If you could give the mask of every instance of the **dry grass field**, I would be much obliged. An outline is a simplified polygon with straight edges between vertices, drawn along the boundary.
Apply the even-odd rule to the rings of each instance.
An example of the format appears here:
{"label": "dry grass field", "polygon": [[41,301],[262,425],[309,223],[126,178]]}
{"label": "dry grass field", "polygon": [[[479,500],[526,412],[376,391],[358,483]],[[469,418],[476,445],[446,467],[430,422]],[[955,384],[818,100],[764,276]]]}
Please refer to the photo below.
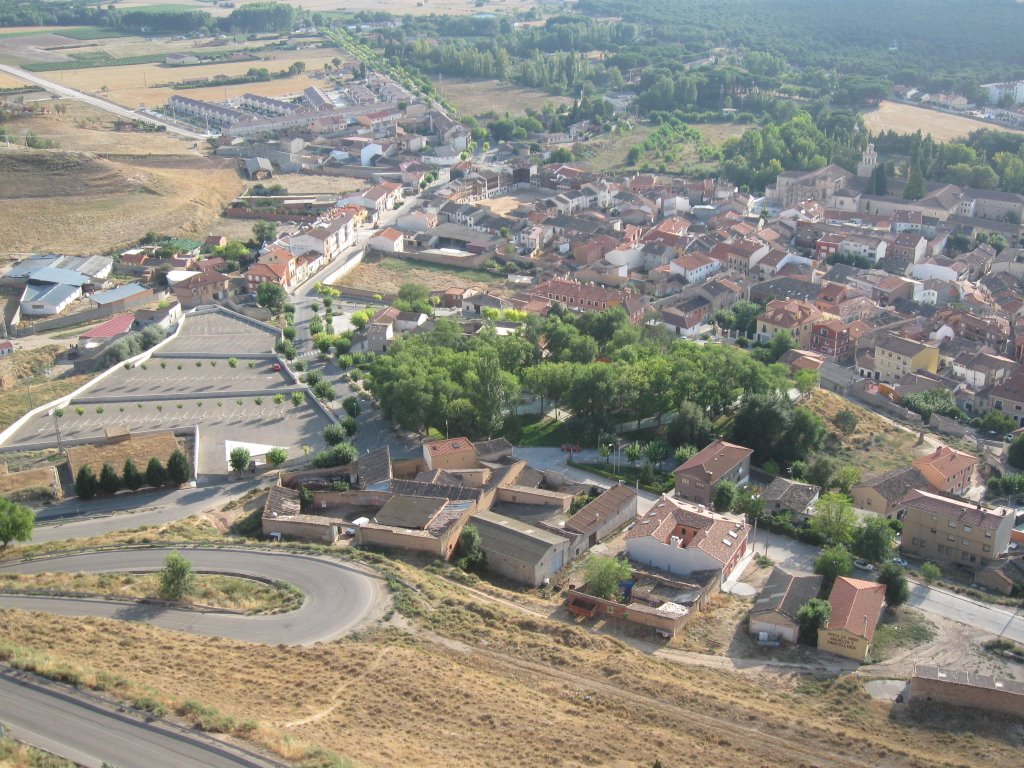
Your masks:
{"label": "dry grass field", "polygon": [[[132,436],[130,439],[112,443],[101,443],[93,445],[75,445],[67,448],[67,455],[74,475],[82,466],[90,466],[98,475],[104,464],[109,463],[120,473],[127,459],[131,458],[140,471],[144,472],[150,458],[155,457],[165,464],[172,453],[180,447],[176,438],[172,432],[165,431],[139,436]],[[94,406],[90,406],[84,410],[92,410]]]}
{"label": "dry grass field", "polygon": [[13,123],[15,132],[29,131],[58,143],[60,150],[0,149],[0,222],[7,234],[4,251],[17,253],[41,250],[79,254],[103,252],[132,243],[151,229],[170,235],[205,235],[213,229],[225,205],[246,187],[233,160],[203,156],[190,142],[162,133],[116,132],[110,115],[74,101],[65,100],[66,114],[39,115]]}
{"label": "dry grass field", "polygon": [[152,107],[164,105],[172,95],[177,94],[200,100],[219,101],[239,97],[249,92],[267,96],[281,96],[301,93],[304,88],[322,83],[307,74],[264,82],[178,90],[168,87],[152,87],[176,81],[220,75],[243,75],[251,68],[266,68],[273,72],[286,69],[293,63],[302,62],[306,65],[307,71],[321,69],[324,63],[339,55],[339,50],[330,48],[316,48],[298,51],[283,51],[263,60],[222,63],[173,68],[157,64],[103,67],[42,73],[42,76],[64,85],[92,94],[101,94],[104,86],[108,89],[104,96],[114,102],[133,109],[143,105]]}
{"label": "dry grass field", "polygon": [[73,254],[90,254],[128,245],[151,229],[170,235],[204,235],[225,206],[243,187],[234,162],[228,160],[145,158],[133,158],[129,161],[113,161],[56,150],[0,150],[0,220],[8,234],[6,248],[14,252],[49,251]]}
{"label": "dry grass field", "polygon": [[[285,612],[301,607],[304,598],[301,592],[282,583],[268,584],[250,579],[210,574],[197,574],[193,591],[182,601],[191,604],[244,612],[248,614],[269,614]],[[136,598],[158,598],[160,578],[156,573],[142,574],[123,573],[93,574],[53,572],[40,574],[0,574],[0,591],[11,593],[42,592],[66,593],[70,592],[97,595]]]}
{"label": "dry grass field", "polygon": [[855,412],[859,420],[853,435],[843,437],[841,447],[831,455],[844,465],[848,464],[859,468],[864,477],[907,466],[913,459],[929,450],[928,444],[918,446],[916,435],[834,393],[819,389],[813,391],[805,404],[813,411],[823,418],[828,429],[834,430],[833,417],[841,410],[848,409]]}
{"label": "dry grass field", "polygon": [[[161,707],[271,748],[299,765],[313,765],[311,747],[330,750],[360,766],[425,765],[534,766],[648,766],[660,758],[665,764],[718,767],[831,765],[837,768],[951,768],[965,765],[1016,764],[1022,736],[1004,718],[928,708],[913,714],[886,702],[872,701],[858,676],[816,678],[790,672],[727,673],[650,656],[614,639],[562,623],[513,612],[425,572],[389,561],[386,565],[417,586],[418,595],[403,590],[395,599],[405,614],[378,628],[311,648],[270,647],[161,631],[141,624],[4,612],[5,636],[0,645],[0,658],[107,691],[123,699]],[[943,750],[934,749],[934,730],[943,730]]]}
{"label": "dry grass field", "polygon": [[420,262],[414,262],[398,258],[389,257],[376,262],[364,262],[340,280],[338,285],[384,293],[397,293],[401,285],[407,283],[418,283],[426,286],[431,290],[442,290],[453,287],[473,287],[492,290],[504,286],[506,282],[501,278],[479,270],[461,270]]}
{"label": "dry grass field", "polygon": [[890,130],[900,133],[910,134],[919,130],[924,134],[931,134],[934,139],[941,141],[950,141],[957,138],[965,137],[972,131],[985,128],[1014,132],[1018,131],[991,123],[992,122],[937,111],[916,106],[888,101],[882,101],[878,108],[862,114],[867,128],[874,133]]}
{"label": "dry grass field", "polygon": [[432,82],[439,91],[443,91],[444,98],[456,108],[460,114],[473,116],[493,111],[503,116],[506,112],[516,115],[523,114],[527,108],[540,111],[546,103],[558,105],[572,103],[570,98],[552,95],[540,90],[523,87],[497,80],[464,80],[451,78],[437,79],[432,77]]}

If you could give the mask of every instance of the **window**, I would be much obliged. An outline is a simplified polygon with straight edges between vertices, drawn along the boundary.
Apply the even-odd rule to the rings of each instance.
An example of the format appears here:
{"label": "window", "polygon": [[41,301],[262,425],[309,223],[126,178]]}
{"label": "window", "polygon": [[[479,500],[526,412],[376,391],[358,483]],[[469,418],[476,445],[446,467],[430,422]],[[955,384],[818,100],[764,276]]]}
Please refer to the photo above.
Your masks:
{"label": "window", "polygon": [[990,552],[991,550],[991,546],[986,544],[984,545],[983,546],[983,552]]}
{"label": "window", "polygon": [[957,524],[955,520],[950,520],[948,523],[948,527],[952,528],[956,528]]}
{"label": "window", "polygon": [[969,533],[972,531],[972,527],[967,525],[964,525],[963,529],[965,533]]}
{"label": "window", "polygon": [[945,539],[949,542],[955,543],[956,539],[955,535],[950,534],[949,533]]}
{"label": "window", "polygon": [[987,538],[992,538],[992,532],[988,530],[987,530],[985,531],[984,532],[984,537]]}
{"label": "window", "polygon": [[969,556],[969,553],[965,552],[961,552],[961,557],[963,561],[967,561]]}

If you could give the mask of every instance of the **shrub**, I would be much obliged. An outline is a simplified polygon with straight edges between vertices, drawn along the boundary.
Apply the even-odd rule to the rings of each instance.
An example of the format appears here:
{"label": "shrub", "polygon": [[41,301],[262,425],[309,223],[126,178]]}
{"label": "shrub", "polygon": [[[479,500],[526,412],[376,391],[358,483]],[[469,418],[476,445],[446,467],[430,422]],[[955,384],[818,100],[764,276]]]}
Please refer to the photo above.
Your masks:
{"label": "shrub", "polygon": [[325,401],[330,401],[334,399],[336,395],[335,388],[326,381],[319,381],[313,388],[314,395],[318,398]]}
{"label": "shrub", "polygon": [[230,357],[227,362],[228,362],[229,367],[234,368],[236,368],[238,364],[238,360],[234,357]]}
{"label": "shrub", "polygon": [[152,487],[159,487],[165,484],[167,480],[167,476],[165,468],[158,458],[152,456],[147,465],[145,474],[146,484]]}
{"label": "shrub", "polygon": [[145,481],[145,479],[142,473],[131,458],[127,458],[124,464],[122,474],[123,486],[129,490],[134,491],[141,487]]}
{"label": "shrub", "polygon": [[84,415],[85,411],[86,410],[82,407],[76,407],[75,411],[78,416],[80,416]]}
{"label": "shrub", "polygon": [[97,478],[93,470],[87,465],[81,467],[76,476],[74,484],[74,488],[77,496],[83,500],[88,500],[95,497],[99,488]]}
{"label": "shrub", "polygon": [[273,396],[273,402],[278,405],[282,404],[284,401],[284,395],[279,393]]}
{"label": "shrub", "polygon": [[104,463],[99,477],[99,488],[109,495],[115,494],[120,488],[120,479],[115,468],[110,463]]}
{"label": "shrub", "polygon": [[348,434],[344,427],[340,424],[332,424],[326,426],[323,431],[324,438],[328,445],[333,446],[340,444],[344,442]]}
{"label": "shrub", "polygon": [[349,396],[343,400],[342,404],[344,409],[349,416],[356,419],[361,413],[361,406],[356,396]]}
{"label": "shrub", "polygon": [[292,404],[297,407],[303,405],[305,402],[305,396],[303,392],[299,391],[294,391],[291,396]]}
{"label": "shrub", "polygon": [[342,420],[341,424],[347,435],[351,436],[356,434],[358,427],[358,423],[356,419],[350,416]]}
{"label": "shrub", "polygon": [[191,562],[186,559],[176,552],[172,552],[166,558],[164,567],[159,574],[159,580],[158,595],[165,600],[180,600],[190,594],[194,590],[195,576]]}
{"label": "shrub", "polygon": [[941,574],[940,568],[932,562],[927,562],[922,565],[920,570],[922,577],[928,584],[932,584],[940,578]]}

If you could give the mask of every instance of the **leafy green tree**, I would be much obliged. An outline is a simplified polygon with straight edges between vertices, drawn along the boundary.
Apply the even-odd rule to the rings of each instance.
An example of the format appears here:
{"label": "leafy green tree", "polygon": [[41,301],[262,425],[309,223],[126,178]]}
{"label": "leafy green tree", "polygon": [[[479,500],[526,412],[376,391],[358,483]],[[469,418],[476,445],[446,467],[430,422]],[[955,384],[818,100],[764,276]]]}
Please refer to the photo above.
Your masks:
{"label": "leafy green tree", "polygon": [[1018,469],[1024,469],[1024,434],[1017,437],[1011,442],[1007,451],[1007,463]]}
{"label": "leafy green tree", "polygon": [[896,563],[888,562],[880,566],[878,573],[878,583],[886,585],[885,599],[890,608],[894,608],[905,603],[910,597],[909,584],[903,568]]}
{"label": "leafy green tree", "polygon": [[356,419],[361,413],[361,406],[357,397],[355,396],[349,396],[343,400],[342,404],[344,409],[349,416]]}
{"label": "leafy green tree", "polygon": [[1003,412],[995,410],[990,410],[981,420],[978,425],[978,429],[983,432],[994,432],[1000,435],[1008,434],[1012,432],[1018,427],[1012,418]]}
{"label": "leafy green tree", "polygon": [[632,569],[627,560],[591,554],[585,566],[586,591],[593,596],[608,600],[619,600],[622,595],[620,584],[632,578]]}
{"label": "leafy green tree", "polygon": [[807,482],[816,485],[823,489],[827,489],[830,485],[834,474],[837,470],[839,465],[837,461],[831,458],[824,456],[820,456],[813,461],[808,467],[802,478]]}
{"label": "leafy green tree", "polygon": [[857,527],[857,518],[853,510],[852,504],[849,498],[842,494],[833,492],[824,494],[815,502],[815,512],[810,521],[810,528],[832,545],[847,545],[853,541]]}
{"label": "leafy green tree", "polygon": [[454,562],[459,569],[466,571],[475,571],[483,567],[486,562],[486,554],[483,549],[480,535],[478,529],[473,525],[467,524],[461,532],[453,554]]}
{"label": "leafy green tree", "polygon": [[837,412],[833,418],[833,423],[842,434],[847,436],[853,433],[856,429],[860,419],[852,409],[844,409]]}
{"label": "leafy green tree", "polygon": [[796,372],[793,377],[795,385],[799,392],[805,395],[815,390],[820,385],[820,372],[808,369],[803,369]]}
{"label": "leafy green tree", "polygon": [[261,220],[254,223],[253,230],[254,240],[261,244],[275,240],[277,236],[276,227],[272,222]]}
{"label": "leafy green tree", "polygon": [[158,458],[152,456],[147,465],[145,474],[146,484],[154,488],[162,486],[167,480],[167,474],[165,468]]}
{"label": "leafy green tree", "polygon": [[634,442],[627,445],[624,450],[627,460],[629,460],[632,466],[635,468],[636,463],[644,454],[644,447],[638,442]]}
{"label": "leafy green tree", "polygon": [[852,549],[855,554],[871,562],[887,562],[892,558],[895,539],[895,533],[885,518],[877,517],[870,517],[856,531],[853,542]]}
{"label": "leafy green tree", "polygon": [[858,467],[850,465],[844,465],[837,470],[832,479],[832,485],[839,491],[847,496],[851,495],[851,488],[861,481],[861,471]]}
{"label": "leafy green tree", "polygon": [[841,576],[848,576],[853,570],[853,557],[843,545],[835,545],[826,548],[815,558],[813,567],[815,573],[824,576],[824,590],[829,591],[837,578]]}
{"label": "leafy green tree", "polygon": [[704,409],[692,402],[684,401],[679,406],[675,415],[667,428],[666,436],[670,444],[674,446],[689,445],[703,447],[714,439],[714,428]]}
{"label": "leafy green tree", "polygon": [[282,311],[287,298],[287,294],[283,286],[273,283],[262,283],[258,286],[256,299],[258,304],[276,315]]}
{"label": "leafy green tree", "polygon": [[191,479],[192,471],[191,465],[186,455],[180,449],[176,449],[170,456],[167,463],[167,475],[172,484],[179,486],[187,482]]}
{"label": "leafy green tree", "polygon": [[673,457],[679,467],[691,458],[698,452],[696,447],[692,445],[681,445],[673,452]]}
{"label": "leafy green tree", "polygon": [[941,576],[941,569],[935,564],[931,562],[927,562],[922,565],[920,570],[922,576],[929,585],[937,581]]}
{"label": "leafy green tree", "polygon": [[799,637],[802,644],[817,646],[818,631],[828,625],[831,613],[831,604],[826,600],[818,598],[813,598],[803,605],[797,612],[797,619],[799,626]]}
{"label": "leafy green tree", "polygon": [[99,489],[98,480],[93,470],[87,464],[79,469],[75,479],[74,486],[76,494],[81,500],[89,500],[95,497]]}
{"label": "leafy green tree", "polygon": [[906,186],[903,193],[903,198],[909,200],[919,200],[924,196],[926,191],[924,177],[919,165],[915,164],[912,169]]}
{"label": "leafy green tree", "polygon": [[191,562],[176,552],[171,552],[165,560],[164,566],[159,573],[159,581],[158,594],[161,599],[171,601],[179,601],[191,594],[194,590],[195,584],[195,575]]}
{"label": "leafy green tree", "polygon": [[105,494],[113,495],[119,490],[121,485],[119,476],[115,468],[107,462],[103,464],[99,478],[99,487]]}
{"label": "leafy green tree", "polygon": [[132,491],[138,490],[145,483],[145,477],[130,457],[125,460],[122,472],[122,483],[125,488]]}
{"label": "leafy green tree", "polygon": [[644,452],[646,460],[652,465],[656,466],[660,471],[662,463],[668,454],[669,448],[665,442],[660,440],[653,440],[644,445]]}
{"label": "leafy green tree", "polygon": [[934,412],[953,418],[960,418],[963,414],[956,402],[954,395],[946,388],[934,388],[919,393],[915,393],[904,396],[903,403],[908,409],[921,415],[922,418],[926,423]]}
{"label": "leafy green tree", "polygon": [[728,480],[722,480],[717,484],[713,498],[713,505],[715,510],[719,512],[724,512],[728,511],[732,508],[737,496],[738,490],[736,484]]}
{"label": "leafy green tree", "polygon": [[764,512],[764,501],[760,494],[751,492],[746,489],[740,489],[734,502],[732,508],[734,513],[744,516],[747,521],[752,523],[753,521],[761,518]]}
{"label": "leafy green tree", "polygon": [[0,498],[0,549],[6,548],[11,541],[27,541],[31,538],[35,521],[35,513],[28,507],[5,498]]}
{"label": "leafy green tree", "polygon": [[283,447],[273,447],[267,454],[267,459],[273,467],[277,467],[284,463],[288,458],[288,450]]}
{"label": "leafy green tree", "polygon": [[240,475],[248,469],[252,460],[250,451],[246,448],[240,446],[233,449],[229,455],[229,465],[236,475]]}

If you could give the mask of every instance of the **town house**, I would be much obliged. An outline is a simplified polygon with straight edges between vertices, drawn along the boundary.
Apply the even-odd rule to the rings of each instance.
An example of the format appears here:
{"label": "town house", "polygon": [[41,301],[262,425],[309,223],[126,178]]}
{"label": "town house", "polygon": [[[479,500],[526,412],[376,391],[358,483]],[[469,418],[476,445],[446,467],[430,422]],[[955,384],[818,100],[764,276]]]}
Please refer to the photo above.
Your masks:
{"label": "town house", "polygon": [[674,470],[676,495],[691,502],[710,506],[718,483],[726,479],[739,485],[747,482],[749,477],[750,461],[752,449],[719,440],[715,440]]}
{"label": "town house", "polygon": [[976,569],[981,569],[1008,549],[1015,518],[1013,512],[1004,508],[996,509],[985,508],[979,503],[952,499],[925,491],[913,489],[902,499],[899,517],[903,523],[901,550],[914,557],[950,564],[963,564]]}
{"label": "town house", "polygon": [[687,575],[702,571],[720,570],[724,581],[746,554],[750,526],[743,522],[727,519],[686,503],[662,496],[625,536],[626,553],[631,560],[672,574]]}

